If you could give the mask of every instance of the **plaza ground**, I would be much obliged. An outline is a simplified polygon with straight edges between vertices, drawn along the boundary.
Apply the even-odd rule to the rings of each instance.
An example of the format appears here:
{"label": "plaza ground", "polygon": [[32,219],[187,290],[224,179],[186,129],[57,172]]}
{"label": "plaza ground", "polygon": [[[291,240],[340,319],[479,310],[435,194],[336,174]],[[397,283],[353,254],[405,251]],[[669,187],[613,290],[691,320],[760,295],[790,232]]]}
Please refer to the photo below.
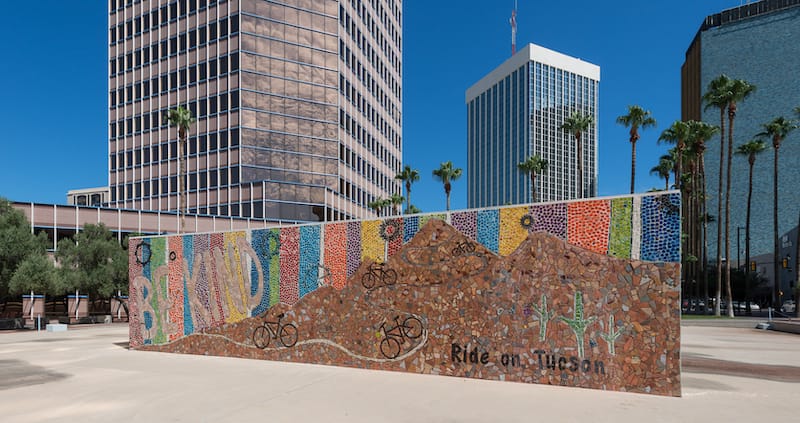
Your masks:
{"label": "plaza ground", "polygon": [[753,329],[757,320],[731,320],[685,321],[682,328],[683,398],[677,398],[526,384],[252,360],[133,351],[127,349],[127,324],[73,326],[66,332],[0,332],[0,414],[5,422],[78,421],[82,422],[173,421],[212,422],[241,421],[302,422],[312,421],[339,422],[591,422],[756,421],[798,421],[797,391],[800,386],[800,335]]}

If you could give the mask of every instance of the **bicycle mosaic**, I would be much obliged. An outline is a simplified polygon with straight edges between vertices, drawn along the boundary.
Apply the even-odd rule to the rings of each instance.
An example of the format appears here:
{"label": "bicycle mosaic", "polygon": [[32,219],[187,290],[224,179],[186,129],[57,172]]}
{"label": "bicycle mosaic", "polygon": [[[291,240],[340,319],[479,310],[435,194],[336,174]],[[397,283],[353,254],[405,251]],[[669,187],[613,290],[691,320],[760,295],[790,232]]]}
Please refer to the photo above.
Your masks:
{"label": "bicycle mosaic", "polygon": [[131,347],[140,349],[312,363],[680,396],[679,333],[679,222],[679,195],[671,193],[462,211],[450,213],[211,234],[131,239],[130,272]]}

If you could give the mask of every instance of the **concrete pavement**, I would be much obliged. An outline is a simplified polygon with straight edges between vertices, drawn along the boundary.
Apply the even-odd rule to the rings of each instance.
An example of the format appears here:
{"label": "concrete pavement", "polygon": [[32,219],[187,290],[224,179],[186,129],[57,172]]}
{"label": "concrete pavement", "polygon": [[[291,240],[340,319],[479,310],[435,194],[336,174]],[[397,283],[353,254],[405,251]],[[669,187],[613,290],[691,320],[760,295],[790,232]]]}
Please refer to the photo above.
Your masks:
{"label": "concrete pavement", "polygon": [[[585,422],[590,421],[643,422],[745,421],[749,420],[792,421],[798,420],[797,391],[800,386],[800,336],[746,328],[683,326],[683,398],[674,398],[525,384],[251,360],[132,351],[126,349],[127,325],[114,324],[75,328],[63,333],[31,332],[0,333],[0,421],[16,422],[78,421],[82,422],[173,421],[211,422],[240,421],[302,422],[320,419],[326,422]],[[789,377],[770,377],[768,370]]]}

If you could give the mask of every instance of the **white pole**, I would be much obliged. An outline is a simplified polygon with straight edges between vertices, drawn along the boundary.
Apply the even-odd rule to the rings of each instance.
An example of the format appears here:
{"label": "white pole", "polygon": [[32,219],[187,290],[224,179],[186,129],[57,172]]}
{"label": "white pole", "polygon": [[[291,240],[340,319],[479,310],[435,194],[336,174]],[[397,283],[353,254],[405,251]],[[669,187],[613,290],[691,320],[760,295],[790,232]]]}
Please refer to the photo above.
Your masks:
{"label": "white pole", "polygon": [[79,296],[79,293],[78,289],[76,289],[75,296],[75,316],[76,322],[77,324],[78,316]]}
{"label": "white pole", "polygon": [[33,322],[34,319],[34,294],[33,290],[31,290],[30,297],[30,317]]}
{"label": "white pole", "polygon": [[118,320],[121,320],[121,308],[122,303],[121,294],[120,290],[118,290],[118,295],[117,299],[119,303],[118,308]]}

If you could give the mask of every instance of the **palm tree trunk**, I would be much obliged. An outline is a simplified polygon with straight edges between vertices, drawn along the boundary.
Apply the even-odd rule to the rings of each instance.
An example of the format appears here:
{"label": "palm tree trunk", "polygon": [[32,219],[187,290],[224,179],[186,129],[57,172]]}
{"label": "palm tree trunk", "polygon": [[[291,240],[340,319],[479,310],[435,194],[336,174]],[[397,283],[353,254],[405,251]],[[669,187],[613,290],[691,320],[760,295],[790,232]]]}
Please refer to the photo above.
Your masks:
{"label": "palm tree trunk", "polygon": [[406,210],[409,210],[410,208],[410,201],[411,185],[410,180],[408,181],[406,181]]}
{"label": "palm tree trunk", "polygon": [[750,298],[750,233],[751,211],[752,189],[754,166],[754,154],[751,153],[749,160],[749,184],[747,202],[746,217],[745,256],[746,254],[745,281],[745,294],[746,308],[745,306],[746,315],[751,315]]}
{"label": "palm tree trunk", "polygon": [[178,194],[180,199],[179,214],[181,217],[181,224],[180,231],[181,233],[185,232],[185,218],[187,198],[185,187],[186,163],[184,155],[185,150],[186,136],[185,132],[179,130],[178,153],[179,172],[178,179]]}
{"label": "palm tree trunk", "polygon": [[772,303],[773,307],[779,307],[778,300],[778,293],[780,289],[779,274],[780,265],[778,231],[778,161],[779,145],[773,141],[774,150],[773,191],[773,232],[774,244],[773,277],[774,279],[773,284]]}
{"label": "palm tree trunk", "polygon": [[635,180],[636,158],[636,140],[631,136],[632,155],[631,168],[631,180],[630,193],[633,194],[635,190]]}
{"label": "palm tree trunk", "polygon": [[669,174],[667,174],[665,178],[665,191],[668,191],[669,189]]}
{"label": "palm tree trunk", "polygon": [[449,211],[450,209],[450,194],[451,186],[449,182],[447,183],[445,183],[446,201],[446,210]]}
{"label": "palm tree trunk", "polygon": [[727,259],[725,265],[725,280],[727,304],[727,311],[728,317],[734,318],[733,309],[730,276],[730,214],[731,165],[733,154],[733,135],[735,116],[735,104],[732,110],[729,106],[728,118],[729,116],[728,138],[727,169],[725,199],[725,256]]}
{"label": "palm tree trunk", "polygon": [[715,316],[720,316],[720,307],[722,287],[722,265],[721,261],[722,235],[722,221],[723,181],[725,140],[724,133],[724,106],[720,110],[721,127],[720,125],[720,139],[719,174],[717,198],[717,225],[716,260],[716,293],[714,311]]}
{"label": "palm tree trunk", "polygon": [[535,181],[536,175],[534,171],[532,170],[530,174],[531,183],[532,197],[532,203],[536,203],[536,190]]}
{"label": "palm tree trunk", "polygon": [[706,185],[704,168],[704,158],[701,156],[699,165],[700,169],[701,187],[700,192],[701,196],[700,203],[700,211],[702,218],[702,231],[699,248],[701,256],[701,270],[704,287],[704,315],[708,309],[709,288],[708,283],[708,259],[707,255],[708,243],[707,237],[708,217],[706,205]]}
{"label": "palm tree trunk", "polygon": [[578,198],[584,198],[585,196],[583,176],[583,170],[582,147],[581,136],[580,132],[575,134],[576,138],[577,150],[577,158],[578,164],[577,168],[578,174]]}

